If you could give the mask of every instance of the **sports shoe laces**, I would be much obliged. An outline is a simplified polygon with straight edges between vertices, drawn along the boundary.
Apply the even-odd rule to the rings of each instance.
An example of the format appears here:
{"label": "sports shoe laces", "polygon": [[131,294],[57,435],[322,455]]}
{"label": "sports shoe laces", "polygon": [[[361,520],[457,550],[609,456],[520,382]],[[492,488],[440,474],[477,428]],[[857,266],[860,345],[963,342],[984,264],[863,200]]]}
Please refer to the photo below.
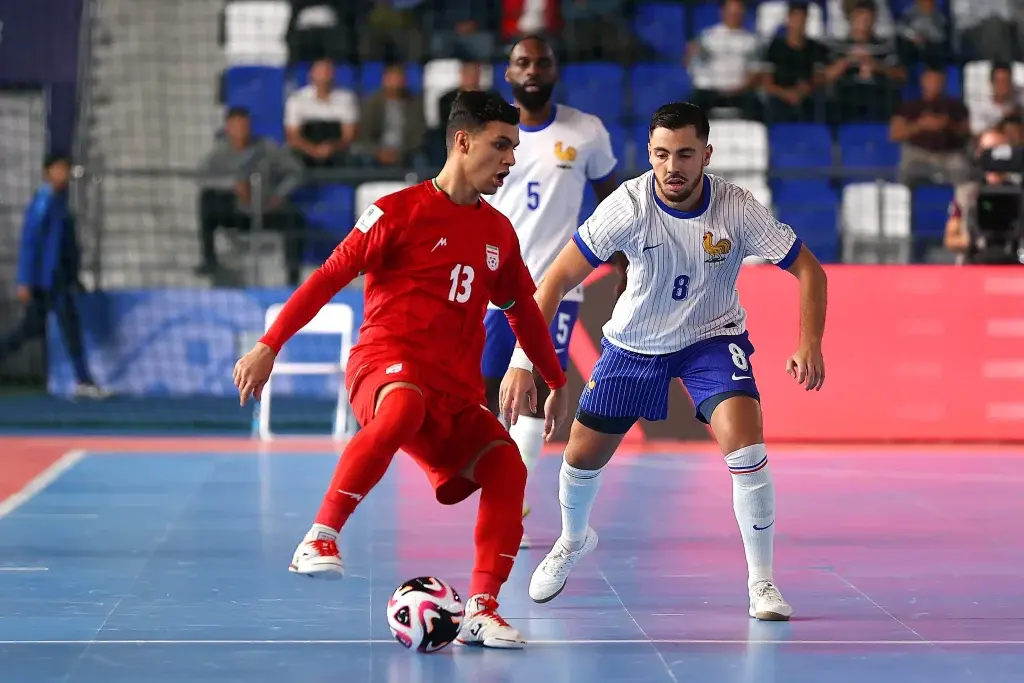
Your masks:
{"label": "sports shoe laces", "polygon": [[756,598],[766,598],[773,601],[781,601],[782,599],[780,592],[771,582],[763,581],[755,585],[753,593]]}
{"label": "sports shoe laces", "polygon": [[497,613],[498,604],[496,600],[488,596],[475,599],[477,609],[473,615],[485,618],[502,627],[507,627],[511,626]]}
{"label": "sports shoe laces", "polygon": [[543,564],[543,571],[552,577],[556,577],[566,573],[572,567],[576,560],[578,553],[572,552],[559,542],[559,546],[557,552],[550,555],[546,558]]}

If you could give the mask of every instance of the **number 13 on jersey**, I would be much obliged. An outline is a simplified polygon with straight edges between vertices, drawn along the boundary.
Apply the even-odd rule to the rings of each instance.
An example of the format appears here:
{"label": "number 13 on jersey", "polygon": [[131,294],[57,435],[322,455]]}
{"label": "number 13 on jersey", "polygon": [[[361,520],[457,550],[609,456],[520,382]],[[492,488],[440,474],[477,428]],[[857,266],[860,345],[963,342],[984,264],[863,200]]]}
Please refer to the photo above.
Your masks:
{"label": "number 13 on jersey", "polygon": [[453,301],[459,303],[466,303],[471,296],[472,288],[475,272],[471,266],[458,264],[452,270],[450,274],[451,286],[448,297],[448,301]]}

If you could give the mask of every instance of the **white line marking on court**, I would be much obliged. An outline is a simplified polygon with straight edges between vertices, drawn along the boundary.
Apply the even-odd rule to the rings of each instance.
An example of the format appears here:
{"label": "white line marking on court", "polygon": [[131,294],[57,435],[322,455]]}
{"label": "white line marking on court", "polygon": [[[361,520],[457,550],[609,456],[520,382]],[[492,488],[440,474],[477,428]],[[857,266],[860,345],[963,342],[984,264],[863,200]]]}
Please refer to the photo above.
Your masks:
{"label": "white line marking on court", "polygon": [[99,519],[99,514],[95,513],[62,513],[58,512],[48,513],[30,513],[15,512],[8,516],[20,519],[62,519],[85,520],[92,520]]}
{"label": "white line marking on court", "polygon": [[46,488],[64,473],[84,458],[87,453],[85,449],[76,449],[67,452],[51,465],[37,475],[19,491],[0,502],[0,518],[6,517]]}
{"label": "white line marking on court", "polygon": [[49,571],[49,567],[27,566],[20,567],[16,566],[7,567],[5,566],[0,566],[0,572],[42,572]]}
{"label": "white line marking on court", "polygon": [[[928,645],[933,646],[1024,645],[1023,640],[803,640],[721,639],[579,639],[575,640],[529,640],[530,645],[627,645],[650,644],[685,645],[736,645],[759,644],[833,646],[837,645],[880,646]],[[284,640],[253,640],[0,640],[0,645],[216,645],[240,646],[261,645],[370,645],[395,643],[393,639]]]}

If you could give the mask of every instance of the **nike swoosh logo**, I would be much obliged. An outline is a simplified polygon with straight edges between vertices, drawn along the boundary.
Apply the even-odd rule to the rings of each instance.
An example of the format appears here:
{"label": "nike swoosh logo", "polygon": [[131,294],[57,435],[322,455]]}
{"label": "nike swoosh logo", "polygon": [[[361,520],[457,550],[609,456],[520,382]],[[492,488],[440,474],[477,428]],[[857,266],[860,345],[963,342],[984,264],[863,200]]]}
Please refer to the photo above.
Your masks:
{"label": "nike swoosh logo", "polygon": [[745,379],[752,379],[752,377],[751,376],[747,376],[737,375],[735,373],[731,376],[733,381],[737,381]]}
{"label": "nike swoosh logo", "polygon": [[769,528],[774,525],[774,519],[771,523],[766,526],[762,527],[756,526],[758,525],[753,525],[753,529],[758,531],[765,530]]}
{"label": "nike swoosh logo", "polygon": [[662,245],[660,243],[656,245],[648,246],[644,247],[642,251],[645,251],[656,248]]}

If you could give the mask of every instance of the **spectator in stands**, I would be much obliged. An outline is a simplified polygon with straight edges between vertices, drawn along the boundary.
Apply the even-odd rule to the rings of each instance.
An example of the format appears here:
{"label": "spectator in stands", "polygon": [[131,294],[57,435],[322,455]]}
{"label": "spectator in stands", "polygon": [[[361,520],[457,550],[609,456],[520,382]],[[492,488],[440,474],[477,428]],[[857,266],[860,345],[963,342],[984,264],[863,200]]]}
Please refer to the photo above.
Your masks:
{"label": "spectator in stands", "polygon": [[[976,211],[979,193],[982,182],[970,181],[957,186],[950,207],[944,235],[944,246],[956,256],[957,263],[969,263],[985,245],[978,232]],[[979,138],[976,150],[975,159],[980,158],[982,152],[1009,143],[1004,135],[995,129],[984,132]],[[988,172],[982,179],[984,184],[1001,185],[1009,180],[1004,174]]]}
{"label": "spectator in stands", "polygon": [[427,0],[426,28],[430,37],[430,53],[436,58],[455,58],[490,63],[495,53],[496,34],[500,21],[500,3],[493,1],[469,0]]}
{"label": "spectator in stands", "polygon": [[420,150],[425,136],[426,124],[424,116],[422,97],[415,96],[406,88],[406,77],[404,65],[390,65],[384,71],[381,89],[366,99],[362,106],[360,134],[360,146],[362,151],[372,156],[375,162],[383,166],[408,165],[413,164],[413,158]]}
{"label": "spectator in stands", "polygon": [[543,35],[548,37],[549,43],[553,43],[552,37],[562,34],[561,0],[501,0],[502,12],[500,34],[502,41],[510,46],[526,35]]}
{"label": "spectator in stands", "polygon": [[1021,112],[1024,101],[1024,93],[1014,85],[1011,64],[1007,62],[997,62],[992,64],[990,75],[991,91],[991,97],[987,100],[972,100],[969,107],[971,130],[974,135],[979,135],[985,131],[996,126],[1006,117]]}
{"label": "spectator in stands", "polygon": [[1000,121],[996,129],[1004,135],[1011,146],[1019,147],[1024,145],[1024,120],[1020,113],[1016,112],[1009,115]]}
{"label": "spectator in stands", "polygon": [[969,171],[969,164],[965,149],[970,139],[969,115],[962,101],[945,95],[946,75],[943,68],[928,66],[922,73],[920,80],[922,98],[903,103],[893,115],[890,125],[890,137],[893,142],[902,143],[899,177],[901,183],[931,182],[942,184],[965,182]]}
{"label": "spectator in stands", "polygon": [[[828,23],[828,35],[833,39],[838,40],[848,38],[850,34],[850,26],[852,22],[852,16],[860,0],[826,0],[825,12]],[[874,32],[877,37],[886,39],[893,38],[896,32],[896,26],[889,5],[889,0],[869,0],[875,12]]]}
{"label": "spectator in stands", "polygon": [[357,15],[352,3],[347,0],[290,0],[291,12],[285,38],[289,51],[289,63],[294,64],[309,62],[325,57],[340,62],[350,61],[355,56],[353,48]]}
{"label": "spectator in stands", "polygon": [[1010,62],[1019,56],[1017,30],[1014,20],[1016,0],[951,0],[950,8],[957,34],[962,58],[973,59]]}
{"label": "spectator in stands", "polygon": [[743,26],[745,10],[742,0],[725,0],[722,6],[720,23],[706,29],[686,47],[685,63],[691,72],[695,89],[690,100],[707,111],[716,108],[736,108],[747,118],[760,119],[760,106],[756,89],[761,81],[761,67],[758,60],[759,45],[757,36]]}
{"label": "spectator in stands", "polygon": [[413,62],[420,62],[423,56],[424,37],[420,28],[422,21],[421,13],[425,4],[424,0],[371,0],[372,7],[368,9],[366,18],[360,22],[360,53],[362,61]]}
{"label": "spectator in stands", "polygon": [[83,398],[104,398],[110,394],[95,384],[86,361],[82,334],[75,298],[82,289],[79,279],[80,254],[75,222],[68,208],[67,195],[70,171],[70,159],[61,155],[53,155],[44,160],[45,182],[36,192],[25,213],[17,269],[17,297],[26,308],[20,326],[0,340],[0,360],[17,351],[27,342],[45,336],[47,316],[51,310],[55,313],[76,377],[75,396]]}
{"label": "spectator in stands", "polygon": [[892,41],[879,38],[874,30],[876,12],[873,0],[858,0],[850,16],[850,34],[848,39],[837,41],[833,47],[833,62],[825,71],[826,81],[834,85],[837,116],[840,122],[884,121],[889,119],[899,86],[905,81],[906,75],[904,68],[899,64],[897,52]]}
{"label": "spectator in stands", "polygon": [[565,55],[569,61],[613,61],[627,63],[638,59],[638,42],[631,32],[627,20],[628,13],[625,0],[561,0],[561,14],[564,21],[563,34]]}
{"label": "spectator in stands", "polygon": [[899,44],[903,63],[910,65],[921,63],[938,64],[947,64],[951,58],[949,26],[945,13],[939,8],[934,0],[915,0],[914,4],[908,7],[901,18],[899,29]]}
{"label": "spectator in stands", "polygon": [[442,134],[445,127],[454,101],[460,91],[466,91],[481,90],[482,64],[475,62],[462,62],[460,70],[460,82],[458,87],[441,96],[438,105],[439,120],[441,124]]}
{"label": "spectator in stands", "polygon": [[310,84],[296,91],[288,98],[285,108],[285,128],[287,143],[309,167],[331,167],[341,165],[357,134],[359,119],[359,102],[354,92],[334,85],[334,63],[327,59],[320,59],[313,63],[310,69]]}
{"label": "spectator in stands", "polygon": [[794,1],[789,4],[785,33],[774,38],[768,47],[765,58],[765,87],[768,98],[767,118],[771,123],[792,122],[807,122],[816,120],[815,93],[823,82],[823,68],[828,62],[828,52],[823,44],[808,37],[806,31],[808,8],[806,2]]}
{"label": "spectator in stands", "polygon": [[288,282],[293,286],[299,283],[302,252],[307,228],[304,218],[290,203],[289,196],[301,183],[302,167],[294,156],[271,140],[252,137],[250,117],[247,109],[231,108],[227,115],[224,134],[201,164],[202,181],[199,206],[201,250],[202,262],[196,273],[203,275],[219,275],[221,270],[215,250],[214,237],[218,227],[232,228],[247,232],[251,230],[257,216],[252,177],[257,174],[261,177],[259,213],[263,230],[280,232],[284,235],[285,257]]}

